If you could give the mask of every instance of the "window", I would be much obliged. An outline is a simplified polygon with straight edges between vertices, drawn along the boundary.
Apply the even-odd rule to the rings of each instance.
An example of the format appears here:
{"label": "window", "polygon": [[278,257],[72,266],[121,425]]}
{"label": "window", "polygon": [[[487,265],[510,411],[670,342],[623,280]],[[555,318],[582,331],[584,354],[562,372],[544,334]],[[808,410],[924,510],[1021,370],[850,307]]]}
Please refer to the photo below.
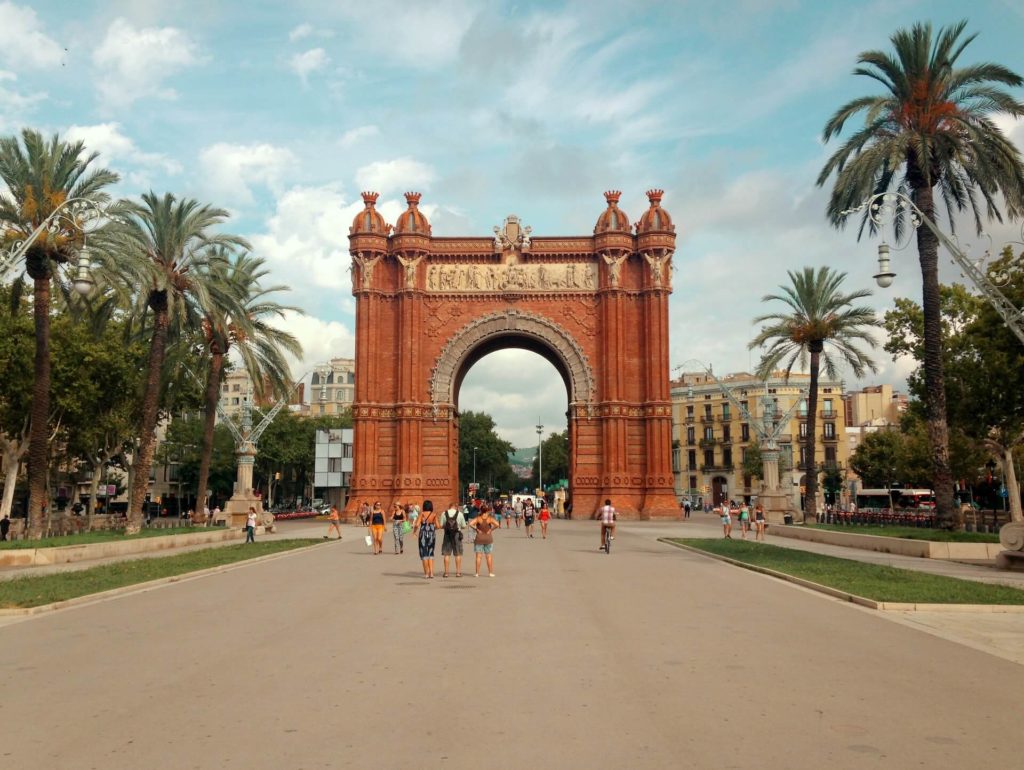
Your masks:
{"label": "window", "polygon": [[722,409],[722,420],[728,422],[731,418],[730,408],[729,404],[723,404]]}
{"label": "window", "polygon": [[686,410],[687,408],[687,418],[692,419],[694,415],[694,409],[693,405],[687,405]]}
{"label": "window", "polygon": [[750,441],[750,432],[748,424],[743,424],[739,427],[741,427],[741,441]]}
{"label": "window", "polygon": [[801,399],[798,409],[800,417],[806,417],[808,407],[806,399]]}
{"label": "window", "polygon": [[704,415],[707,420],[710,420],[712,417],[712,408],[710,404],[705,404],[704,409]]}
{"label": "window", "polygon": [[714,455],[713,450],[704,450],[704,465],[711,467],[715,466]]}
{"label": "window", "polygon": [[830,422],[826,422],[824,425],[824,437],[827,439],[834,439],[836,436],[835,427],[835,423]]}
{"label": "window", "polygon": [[705,427],[704,430],[704,439],[708,441],[714,440],[714,431],[713,427]]}
{"label": "window", "polygon": [[237,383],[233,385],[232,390],[234,392],[240,392],[240,384]]}
{"label": "window", "polygon": [[692,426],[687,429],[687,444],[691,446],[695,444],[695,430]]}
{"label": "window", "polygon": [[801,422],[799,426],[799,436],[802,438],[806,437],[807,435],[808,426],[806,422]]}
{"label": "window", "polygon": [[731,429],[730,431],[731,426],[728,424],[723,424],[723,441],[727,442],[731,441]]}
{"label": "window", "polygon": [[835,465],[837,460],[835,447],[830,446],[825,448],[825,461],[826,465]]}
{"label": "window", "polygon": [[697,477],[693,475],[689,476],[689,490],[697,490]]}
{"label": "window", "polygon": [[688,450],[688,465],[690,469],[695,469],[697,465],[696,454],[696,450]]}
{"label": "window", "polygon": [[745,400],[741,402],[741,415],[749,413],[749,402]]}
{"label": "window", "polygon": [[829,415],[833,414],[833,403],[832,399],[824,399],[823,406],[823,412],[825,415]]}
{"label": "window", "polygon": [[234,397],[231,400],[231,404],[234,406],[240,405],[239,404],[240,399],[238,397]]}
{"label": "window", "polygon": [[726,467],[731,467],[733,463],[732,452],[731,447],[727,447],[723,449],[723,465]]}
{"label": "window", "polygon": [[741,462],[744,463],[747,461],[748,454],[748,450],[746,447],[742,447],[740,451],[741,451]]}
{"label": "window", "polygon": [[805,446],[801,446],[799,452],[800,450],[800,463],[801,467],[806,467],[807,463],[807,449]]}

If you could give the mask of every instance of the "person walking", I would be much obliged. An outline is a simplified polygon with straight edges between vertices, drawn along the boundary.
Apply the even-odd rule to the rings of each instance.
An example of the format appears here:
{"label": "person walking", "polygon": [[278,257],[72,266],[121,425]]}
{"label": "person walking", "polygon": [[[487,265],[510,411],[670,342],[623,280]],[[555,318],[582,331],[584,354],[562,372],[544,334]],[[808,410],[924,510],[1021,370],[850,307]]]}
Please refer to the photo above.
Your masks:
{"label": "person walking", "polygon": [[257,515],[254,507],[250,506],[247,517],[246,528],[246,543],[255,543],[255,531],[257,520]]}
{"label": "person walking", "polygon": [[10,518],[5,514],[1,520],[0,518],[0,541],[7,541],[11,523]]}
{"label": "person walking", "polygon": [[730,512],[730,506],[728,500],[723,500],[721,504],[721,522],[723,526],[723,530],[724,538],[731,539],[732,523]]}
{"label": "person walking", "polygon": [[532,527],[534,523],[535,515],[535,510],[533,501],[528,499],[525,503],[524,508],[524,521],[526,534],[529,538],[533,538]]}
{"label": "person walking", "polygon": [[766,521],[763,507],[759,502],[755,507],[754,515],[755,533],[755,540],[757,541],[764,542]]}
{"label": "person walking", "polygon": [[746,502],[740,504],[739,513],[739,518],[741,529],[741,538],[745,540],[746,539],[746,535],[750,528],[750,517],[749,508]]}
{"label": "person walking", "polygon": [[601,531],[600,546],[599,550],[604,550],[605,546],[606,538],[614,539],[614,536],[616,527],[617,511],[612,505],[610,499],[605,499],[603,507],[599,510],[599,516],[601,523]]}
{"label": "person walking", "polygon": [[540,510],[538,516],[543,540],[547,538],[548,526],[551,517],[550,514],[550,510],[547,505],[546,501],[542,501]]}
{"label": "person walking", "polygon": [[515,525],[517,529],[520,528],[521,519],[524,511],[524,506],[521,499],[514,500],[513,509],[513,514],[515,521]]}
{"label": "person walking", "polygon": [[340,528],[340,514],[336,506],[332,504],[329,515],[329,525],[327,534],[324,537],[324,539],[330,539],[331,532],[334,531],[337,533],[337,539],[342,540],[342,534]]}
{"label": "person walking", "polygon": [[454,555],[456,577],[461,577],[461,565],[463,553],[463,535],[462,531],[466,525],[465,518],[453,501],[441,517],[441,525],[443,532],[442,552],[443,562],[443,577],[448,578],[450,559]]}
{"label": "person walking", "polygon": [[495,529],[499,529],[500,525],[491,513],[489,509],[485,509],[480,515],[473,519],[470,525],[475,531],[474,553],[475,557],[475,576],[479,577],[482,557],[486,557],[486,561],[489,577],[495,577],[493,562],[493,533]]}
{"label": "person walking", "polygon": [[422,507],[422,513],[415,519],[414,533],[417,537],[419,553],[423,568],[425,579],[434,577],[433,573],[436,536],[437,517],[433,510],[432,500],[425,500]]}
{"label": "person walking", "polygon": [[368,501],[364,501],[360,508],[359,514],[360,520],[363,526],[369,526],[370,521],[371,509]]}
{"label": "person walking", "polygon": [[382,554],[383,550],[383,540],[385,529],[385,515],[380,502],[376,500],[370,515],[370,533],[372,537],[372,545],[374,555]]}
{"label": "person walking", "polygon": [[691,504],[688,499],[683,502],[684,520],[689,519],[691,515]]}
{"label": "person walking", "polygon": [[400,503],[396,503],[393,508],[391,519],[393,532],[394,544],[394,552],[396,555],[404,553],[404,528],[407,520],[405,510]]}

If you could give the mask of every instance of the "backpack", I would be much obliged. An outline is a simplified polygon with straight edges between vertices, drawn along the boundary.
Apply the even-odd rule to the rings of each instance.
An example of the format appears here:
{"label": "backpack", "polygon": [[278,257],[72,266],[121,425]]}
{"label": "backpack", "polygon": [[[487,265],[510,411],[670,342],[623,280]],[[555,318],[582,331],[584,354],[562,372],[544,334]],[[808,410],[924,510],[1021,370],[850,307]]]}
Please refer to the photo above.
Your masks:
{"label": "backpack", "polygon": [[446,512],[446,516],[444,524],[444,532],[447,534],[454,534],[459,531],[458,520],[458,513]]}

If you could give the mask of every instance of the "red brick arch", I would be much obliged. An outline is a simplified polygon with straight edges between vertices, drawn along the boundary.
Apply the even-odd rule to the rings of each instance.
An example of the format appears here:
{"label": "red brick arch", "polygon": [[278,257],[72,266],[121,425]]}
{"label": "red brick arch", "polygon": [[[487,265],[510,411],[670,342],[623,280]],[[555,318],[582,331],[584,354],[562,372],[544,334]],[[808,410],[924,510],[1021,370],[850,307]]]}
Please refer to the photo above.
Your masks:
{"label": "red brick arch", "polygon": [[669,395],[667,302],[670,291],[669,267],[675,236],[670,218],[660,208],[660,192],[652,190],[652,207],[633,234],[613,195],[593,237],[535,238],[512,216],[493,238],[435,238],[418,207],[419,195],[408,194],[409,208],[398,220],[394,233],[375,210],[376,195],[364,194],[365,206],[350,231],[356,316],[356,362],[354,467],[347,513],[352,515],[364,499],[418,503],[427,498],[442,506],[458,499],[458,392],[466,372],[485,354],[508,347],[531,349],[551,361],[564,379],[569,397],[570,493],[577,515],[591,515],[607,496],[625,516],[648,518],[678,515],[671,468],[671,404]]}

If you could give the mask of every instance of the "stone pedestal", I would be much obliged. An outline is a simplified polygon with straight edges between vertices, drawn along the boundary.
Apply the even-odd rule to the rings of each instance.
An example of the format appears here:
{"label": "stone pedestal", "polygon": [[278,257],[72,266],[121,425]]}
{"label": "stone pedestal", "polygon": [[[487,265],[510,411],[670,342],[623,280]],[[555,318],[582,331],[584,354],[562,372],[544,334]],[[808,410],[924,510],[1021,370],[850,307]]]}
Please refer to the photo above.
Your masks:
{"label": "stone pedestal", "polygon": [[766,520],[770,523],[784,524],[784,515],[791,514],[796,519],[790,495],[781,488],[778,463],[779,451],[774,446],[762,450],[763,483],[758,500],[765,510]]}
{"label": "stone pedestal", "polygon": [[254,446],[251,442],[247,442],[237,451],[237,473],[234,493],[224,506],[222,512],[226,519],[227,526],[233,528],[240,528],[246,525],[248,514],[250,507],[254,508],[257,513],[257,522],[271,532],[273,531],[273,516],[263,510],[262,499],[252,490],[253,466],[256,452]]}

